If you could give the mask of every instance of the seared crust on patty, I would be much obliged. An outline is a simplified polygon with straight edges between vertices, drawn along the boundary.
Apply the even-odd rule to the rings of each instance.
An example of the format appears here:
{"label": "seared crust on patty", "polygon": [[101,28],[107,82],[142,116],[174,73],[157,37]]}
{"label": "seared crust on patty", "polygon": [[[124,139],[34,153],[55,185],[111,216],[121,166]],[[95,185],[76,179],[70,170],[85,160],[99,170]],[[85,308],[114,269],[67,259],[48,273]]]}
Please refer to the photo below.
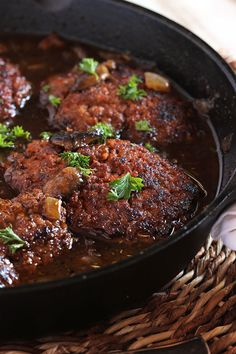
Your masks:
{"label": "seared crust on patty", "polygon": [[[172,143],[191,141],[194,127],[193,119],[196,114],[191,104],[185,101],[181,98],[171,91],[167,93],[157,92],[146,88],[143,82],[138,86],[146,91],[146,96],[136,100],[125,99],[118,94],[119,86],[127,84],[131,76],[135,74],[144,82],[144,72],[140,70],[136,70],[125,66],[120,66],[117,70],[113,70],[111,74],[107,77],[105,81],[101,80],[84,89],[79,89],[79,76],[78,72],[73,71],[67,74],[55,76],[48,80],[50,89],[47,94],[41,92],[41,102],[47,102],[50,114],[50,122],[55,129],[67,129],[75,131],[85,131],[99,122],[110,123],[117,132],[121,133],[121,137],[136,143],[141,143],[150,142],[158,147],[164,147]],[[136,123],[143,120],[147,121],[150,126],[150,131],[139,131],[136,127]],[[48,103],[48,96],[51,94],[61,99],[61,103],[58,107],[54,107]]]}
{"label": "seared crust on patty", "polygon": [[46,141],[34,140],[27,146],[26,150],[22,153],[15,152],[9,155],[8,160],[5,165],[6,170],[4,176],[5,180],[12,188],[18,192],[28,191],[34,188],[42,188],[50,178],[53,178],[65,165],[64,161],[58,156],[59,148]]}
{"label": "seared crust on patty", "polygon": [[[59,155],[58,147],[49,142],[32,141],[24,153],[17,155],[17,162],[10,156],[5,176],[11,187],[19,191],[24,190],[31,190],[36,187],[45,190],[53,196],[59,196],[66,200],[67,220],[69,226],[73,232],[92,236],[103,235],[109,238],[120,236],[130,239],[142,237],[161,237],[168,236],[174,229],[178,229],[190,219],[195,210],[200,191],[195,182],[179,167],[170,163],[157,154],[149,152],[146,148],[123,140],[111,139],[104,144],[85,145],[76,149],[77,152],[90,157],[90,166],[92,173],[81,181],[71,169],[66,168],[66,164]],[[130,200],[109,201],[107,197],[110,187],[109,183],[123,176],[129,172],[134,177],[141,177],[145,187],[139,192],[132,192]],[[67,184],[73,182],[73,188],[67,187],[60,193],[62,186]],[[27,181],[34,181],[30,185]]]}
{"label": "seared crust on patty", "polygon": [[[46,206],[48,197],[39,190],[36,189],[29,193],[23,193],[11,200],[6,200],[0,199],[0,229],[4,229],[11,226],[13,230],[25,243],[23,247],[13,254],[0,239],[0,247],[4,256],[12,262],[16,271],[23,272],[33,272],[38,265],[51,263],[56,256],[60,255],[63,251],[72,247],[72,237],[67,228],[64,208],[60,206],[60,214],[58,218],[53,219],[47,212]],[[0,275],[0,284],[1,282],[1,273]],[[7,262],[2,259],[5,264]]]}
{"label": "seared crust on patty", "polygon": [[18,109],[23,107],[25,103],[29,98],[31,91],[31,86],[24,76],[22,76],[17,66],[10,63],[1,58],[0,59],[0,122],[4,121],[4,120],[15,116]]}
{"label": "seared crust on patty", "polygon": [[[90,155],[93,172],[88,178],[83,186],[74,192],[67,205],[67,211],[70,228],[76,233],[84,233],[92,236],[101,235],[111,238],[117,236],[122,236],[128,239],[136,239],[140,237],[152,237],[156,238],[167,236],[175,229],[179,228],[189,220],[196,207],[197,200],[200,194],[199,189],[191,178],[185,174],[183,170],[157,155],[151,153],[143,147],[133,144],[128,141],[116,140],[108,140],[106,144],[82,148],[78,150],[81,154]],[[144,186],[141,192],[132,192],[130,200],[109,201],[107,197],[110,188],[109,183],[129,172],[132,176],[142,178]]]}
{"label": "seared crust on patty", "polygon": [[113,83],[104,83],[104,82],[78,93],[72,93],[67,96],[60,106],[53,123],[55,127],[64,129],[67,128],[78,131],[86,131],[92,126],[100,122],[108,123],[112,125],[117,132],[123,129],[125,122],[125,118],[124,114],[126,107],[126,103],[121,100],[117,94],[117,85]]}

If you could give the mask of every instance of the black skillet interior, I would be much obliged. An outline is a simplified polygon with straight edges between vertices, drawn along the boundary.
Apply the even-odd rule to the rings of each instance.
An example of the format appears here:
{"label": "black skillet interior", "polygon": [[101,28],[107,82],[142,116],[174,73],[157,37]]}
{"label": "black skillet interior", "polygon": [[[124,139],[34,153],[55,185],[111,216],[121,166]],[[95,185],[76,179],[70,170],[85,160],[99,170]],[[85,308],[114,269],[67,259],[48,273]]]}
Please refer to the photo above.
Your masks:
{"label": "black skillet interior", "polygon": [[1,18],[0,25],[0,32],[35,34],[45,34],[56,32],[67,38],[84,42],[104,48],[123,52],[128,51],[136,57],[156,61],[158,67],[181,86],[195,98],[210,98],[214,104],[210,114],[211,121],[219,141],[227,148],[222,153],[222,178],[220,195],[210,206],[193,220],[190,224],[168,241],[152,247],[142,254],[112,266],[86,274],[79,275],[70,279],[9,289],[0,290],[1,307],[0,311],[1,325],[0,336],[5,337],[31,336],[85,325],[93,320],[104,318],[110,313],[134,304],[159,289],[181,270],[186,265],[203,243],[215,218],[223,207],[234,197],[234,192],[230,195],[234,181],[229,182],[236,165],[236,139],[235,135],[236,123],[236,84],[233,74],[220,57],[205,44],[189,32],[169,20],[146,10],[123,2],[112,0],[74,0],[68,8],[56,13],[49,13],[31,0],[1,0],[0,5]]}

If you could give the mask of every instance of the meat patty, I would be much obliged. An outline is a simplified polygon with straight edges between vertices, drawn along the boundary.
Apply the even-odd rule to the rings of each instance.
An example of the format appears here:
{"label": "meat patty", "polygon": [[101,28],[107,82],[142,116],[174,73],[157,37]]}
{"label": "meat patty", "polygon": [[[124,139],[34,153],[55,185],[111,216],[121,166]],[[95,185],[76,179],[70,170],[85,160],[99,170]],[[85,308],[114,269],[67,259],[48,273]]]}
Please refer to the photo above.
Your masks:
{"label": "meat patty", "polygon": [[[117,70],[113,70],[111,74],[107,77],[105,81],[102,80],[84,89],[79,89],[76,80],[78,81],[78,75],[74,71],[67,74],[55,76],[49,79],[50,93],[61,99],[61,104],[56,108],[49,105],[50,117],[50,121],[53,127],[57,129],[67,129],[77,131],[85,131],[99,122],[103,122],[112,124],[116,131],[121,132],[121,137],[136,143],[141,143],[150,142],[158,147],[164,147],[172,143],[176,143],[191,140],[193,131],[193,119],[195,112],[191,104],[183,100],[173,92],[163,93],[148,89],[145,86],[142,82],[138,86],[146,91],[146,96],[136,100],[125,99],[118,94],[119,85],[127,85],[131,75],[135,74],[144,81],[144,72],[127,67],[121,66]],[[145,131],[137,129],[136,124],[141,121],[147,121],[150,129]],[[45,102],[45,93],[40,100]]]}
{"label": "meat patty", "polygon": [[[70,228],[77,234],[83,233],[91,236],[102,235],[111,238],[118,236],[123,236],[128,239],[137,239],[141,237],[151,237],[155,238],[167,236],[187,222],[191,217],[195,210],[200,193],[199,187],[195,183],[183,170],[157,155],[149,152],[146,148],[133,144],[128,141],[110,139],[106,144],[80,148],[79,152],[90,157],[93,172],[79,189],[73,193],[67,205],[67,215]],[[130,200],[121,199],[117,201],[109,201],[107,197],[110,187],[109,183],[129,173],[133,176],[142,178],[144,186],[141,192],[132,192]]]}
{"label": "meat patty", "polygon": [[5,180],[12,188],[18,192],[22,192],[31,190],[34,188],[42,188],[50,178],[52,178],[62,169],[66,166],[64,161],[60,158],[59,154],[60,148],[57,147],[46,141],[34,140],[27,147],[23,153],[18,153],[16,152],[9,155],[5,168],[6,170],[4,176]]}
{"label": "meat patty", "polygon": [[[169,235],[174,229],[178,229],[190,219],[195,210],[201,192],[195,182],[179,167],[170,163],[156,154],[150,152],[144,147],[130,143],[129,141],[110,139],[104,144],[85,145],[74,149],[80,153],[90,157],[90,166],[92,173],[80,180],[75,172],[76,168],[66,167],[65,161],[58,155],[58,146],[54,146],[51,142],[45,142],[35,141],[31,143],[24,153],[17,155],[17,159],[10,157],[10,164],[5,173],[5,178],[11,186],[18,191],[29,190],[36,187],[42,189],[51,196],[66,199],[67,220],[72,231],[79,234],[96,235],[104,235],[110,238],[117,236],[122,236],[132,239],[140,237],[163,237]],[[134,177],[141,177],[145,186],[139,193],[133,192],[129,200],[121,199],[117,201],[109,201],[107,197],[110,187],[109,183],[123,176],[129,172]]]}
{"label": "meat patty", "polygon": [[31,86],[24,76],[22,76],[17,66],[10,63],[1,58],[0,59],[0,122],[6,119],[13,117],[17,114],[17,110],[23,107],[26,101],[29,99],[31,91]]}
{"label": "meat patty", "polygon": [[65,214],[65,210],[60,204],[52,206],[50,210],[49,207],[51,200],[41,191],[36,189],[31,192],[22,194],[11,200],[0,200],[0,229],[2,230],[11,225],[13,231],[25,242],[25,245],[14,253],[9,250],[7,245],[4,245],[0,236],[0,265],[2,264],[0,275],[0,284],[5,280],[10,285],[11,279],[12,282],[17,280],[17,273],[28,272],[33,272],[38,265],[51,263],[54,258],[62,253],[63,251],[72,247],[72,237],[67,228]]}
{"label": "meat patty", "polygon": [[[193,129],[193,120],[195,113],[193,109],[189,103],[184,101],[173,95],[169,94],[160,94],[149,91],[148,95],[141,100],[136,102],[130,101],[125,112],[126,118],[126,127],[122,133],[122,137],[136,143],[144,142],[143,143],[151,142],[156,147],[165,147],[173,143],[188,142],[192,141]],[[140,122],[144,122],[147,121],[150,129],[146,131],[138,130],[136,126]]]}
{"label": "meat patty", "polygon": [[110,82],[103,82],[79,93],[70,93],[62,102],[57,113],[54,118],[53,123],[54,127],[63,129],[68,128],[77,131],[87,131],[92,126],[100,122],[108,123],[112,125],[117,132],[123,130],[125,123],[125,111],[128,104],[117,95],[117,84]]}

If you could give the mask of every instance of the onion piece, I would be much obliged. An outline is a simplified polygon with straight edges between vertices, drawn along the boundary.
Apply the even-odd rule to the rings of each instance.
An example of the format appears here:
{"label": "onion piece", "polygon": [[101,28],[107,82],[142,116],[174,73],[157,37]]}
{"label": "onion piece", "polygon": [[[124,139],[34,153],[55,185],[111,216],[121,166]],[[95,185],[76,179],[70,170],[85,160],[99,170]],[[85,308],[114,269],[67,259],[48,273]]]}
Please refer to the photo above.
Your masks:
{"label": "onion piece", "polygon": [[168,80],[162,76],[159,75],[155,73],[149,72],[145,72],[144,74],[145,80],[145,84],[147,88],[160,92],[169,92],[170,90],[170,84]]}
{"label": "onion piece", "polygon": [[108,69],[106,65],[102,64],[99,64],[96,70],[96,71],[99,76],[100,80],[106,80],[109,76],[110,74]]}
{"label": "onion piece", "polygon": [[50,220],[60,220],[61,218],[61,213],[62,201],[56,198],[50,197],[46,197],[44,204],[44,209],[43,214]]}
{"label": "onion piece", "polygon": [[106,60],[103,64],[109,69],[116,69],[116,62],[114,60],[110,59]]}

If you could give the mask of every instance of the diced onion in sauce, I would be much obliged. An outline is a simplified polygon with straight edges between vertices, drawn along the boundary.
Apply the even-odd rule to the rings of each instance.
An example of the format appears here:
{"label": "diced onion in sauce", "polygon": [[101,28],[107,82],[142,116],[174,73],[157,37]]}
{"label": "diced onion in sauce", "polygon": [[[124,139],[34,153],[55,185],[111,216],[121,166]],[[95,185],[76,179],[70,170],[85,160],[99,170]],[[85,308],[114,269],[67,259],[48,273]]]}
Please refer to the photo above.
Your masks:
{"label": "diced onion in sauce", "polygon": [[44,208],[44,215],[50,220],[60,220],[61,218],[61,211],[62,201],[56,198],[51,197],[47,197],[45,201]]}
{"label": "diced onion in sauce", "polygon": [[103,80],[104,80],[109,77],[110,74],[108,69],[106,65],[102,64],[98,65],[98,66],[96,71],[99,76],[100,79]]}
{"label": "diced onion in sauce", "polygon": [[110,59],[108,60],[106,60],[103,64],[109,69],[116,69],[116,62],[114,60]]}
{"label": "diced onion in sauce", "polygon": [[159,75],[155,73],[149,72],[145,72],[144,74],[145,80],[145,84],[147,88],[160,92],[169,92],[170,90],[170,84],[168,80],[162,76]]}

